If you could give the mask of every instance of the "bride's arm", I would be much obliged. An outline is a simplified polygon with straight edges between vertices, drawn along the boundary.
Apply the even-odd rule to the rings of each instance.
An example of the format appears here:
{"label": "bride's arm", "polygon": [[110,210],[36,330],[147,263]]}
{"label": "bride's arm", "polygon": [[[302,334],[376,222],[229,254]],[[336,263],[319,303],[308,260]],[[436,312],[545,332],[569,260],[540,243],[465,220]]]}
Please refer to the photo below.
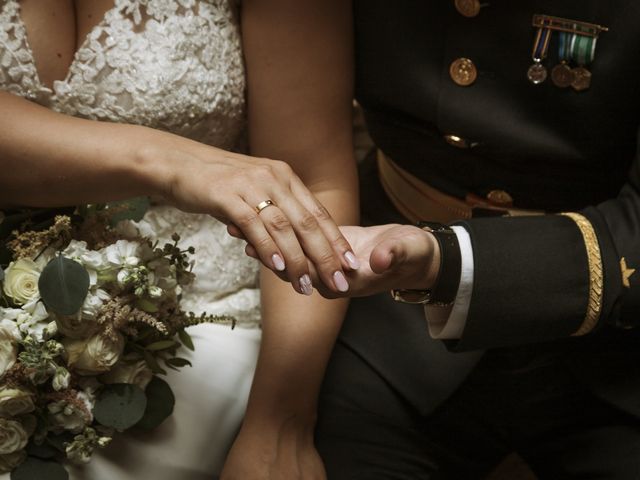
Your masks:
{"label": "bride's arm", "polygon": [[[287,277],[298,292],[304,293],[300,280],[308,271],[307,258],[324,270],[324,278],[334,290],[332,275],[336,268],[348,267],[344,254],[350,248],[342,236],[336,237],[337,227],[331,218],[317,218],[311,210],[316,210],[317,201],[286,163],[227,152],[172,134],[140,126],[85,120],[57,113],[19,97],[0,91],[0,208],[13,206],[48,207],[101,202],[143,195],[163,196],[171,203],[187,211],[208,213],[223,221],[235,224],[258,250],[260,259],[272,269],[278,269],[273,255],[280,255],[287,267]],[[288,224],[277,223],[272,208],[258,215],[254,208],[265,199],[274,199]]]}
{"label": "bride's arm", "polygon": [[[249,112],[250,144],[254,154],[278,157],[289,162],[338,223],[355,224],[358,220],[357,178],[351,137],[352,67],[351,4],[345,0],[244,0],[243,5],[243,36],[249,86]],[[228,458],[222,478],[229,479],[323,477],[323,468],[313,446],[313,437],[318,391],[330,353],[347,306],[345,301],[328,301],[315,294],[310,298],[295,298],[271,272],[263,272],[261,279],[263,323],[263,337],[259,361],[242,430]]]}

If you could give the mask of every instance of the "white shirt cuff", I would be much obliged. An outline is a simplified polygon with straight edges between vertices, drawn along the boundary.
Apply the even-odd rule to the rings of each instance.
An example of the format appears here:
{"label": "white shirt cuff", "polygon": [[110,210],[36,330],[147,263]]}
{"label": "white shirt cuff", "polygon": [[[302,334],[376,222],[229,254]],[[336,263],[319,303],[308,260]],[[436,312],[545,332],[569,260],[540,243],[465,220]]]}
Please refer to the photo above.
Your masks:
{"label": "white shirt cuff", "polygon": [[452,306],[442,307],[431,305],[425,305],[425,314],[427,321],[430,335],[436,339],[457,339],[461,338],[465,326],[472,295],[473,285],[474,263],[472,246],[469,234],[465,228],[460,226],[451,226],[456,234],[460,246],[462,263],[461,268],[461,276],[458,291],[454,302]]}

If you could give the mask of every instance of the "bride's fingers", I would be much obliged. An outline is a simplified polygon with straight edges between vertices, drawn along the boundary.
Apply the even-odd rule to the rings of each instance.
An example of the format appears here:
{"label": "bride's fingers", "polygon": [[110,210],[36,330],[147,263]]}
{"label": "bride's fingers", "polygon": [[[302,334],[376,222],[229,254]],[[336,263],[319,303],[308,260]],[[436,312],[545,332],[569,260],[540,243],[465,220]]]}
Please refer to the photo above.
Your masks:
{"label": "bride's fingers", "polygon": [[[228,225],[228,231],[237,229],[245,240],[253,246],[261,262],[275,271],[284,271],[286,267],[283,255],[264,225],[256,210],[247,205],[242,199],[238,198],[236,202],[231,206],[227,207],[227,214],[233,223]],[[234,228],[230,228],[232,224]]]}
{"label": "bride's fingers", "polygon": [[360,267],[360,263],[354,253],[352,248],[327,210],[308,189],[299,178],[294,178],[291,183],[291,187],[292,191],[297,197],[305,208],[314,215],[321,229],[339,258],[344,269],[349,270],[356,270]]}
{"label": "bride's fingers", "polygon": [[[291,222],[278,206],[276,203],[262,209],[258,214],[263,223],[264,227],[278,247],[283,256],[287,277],[297,291],[306,295],[311,295],[312,291],[312,285],[308,270],[308,265],[307,258],[299,242]],[[255,201],[255,199],[250,199],[249,204]],[[255,243],[250,242],[256,247]]]}
{"label": "bride's fingers", "polygon": [[[285,193],[279,192],[274,192],[274,199],[290,223],[306,255],[316,268],[323,283],[332,290],[345,293],[349,288],[348,283],[343,271],[342,264],[320,226],[318,219],[298,202],[290,191]],[[262,212],[265,212],[272,209],[267,209]]]}

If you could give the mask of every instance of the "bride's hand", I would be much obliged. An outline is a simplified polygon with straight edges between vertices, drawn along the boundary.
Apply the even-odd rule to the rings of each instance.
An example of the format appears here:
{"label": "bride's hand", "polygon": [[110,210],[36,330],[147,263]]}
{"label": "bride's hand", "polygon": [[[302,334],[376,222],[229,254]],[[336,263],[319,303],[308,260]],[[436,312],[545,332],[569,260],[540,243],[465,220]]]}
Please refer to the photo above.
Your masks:
{"label": "bride's hand", "polygon": [[244,424],[228,455],[219,480],[326,480],[326,473],[321,459],[314,445],[313,432],[313,425],[299,425],[292,419],[280,422],[267,419],[266,424],[256,425]]}
{"label": "bride's hand", "polygon": [[[357,268],[351,248],[327,211],[306,187],[287,163],[232,153],[188,141],[177,147],[152,147],[154,159],[159,155],[166,161],[159,163],[160,188],[164,196],[178,208],[191,212],[207,213],[228,224],[231,233],[240,233],[255,249],[260,260],[270,269],[285,275],[299,293],[311,295],[310,267],[318,271],[324,285],[336,292],[346,292],[348,285],[344,272]],[[259,210],[265,201],[271,201],[271,205]]]}

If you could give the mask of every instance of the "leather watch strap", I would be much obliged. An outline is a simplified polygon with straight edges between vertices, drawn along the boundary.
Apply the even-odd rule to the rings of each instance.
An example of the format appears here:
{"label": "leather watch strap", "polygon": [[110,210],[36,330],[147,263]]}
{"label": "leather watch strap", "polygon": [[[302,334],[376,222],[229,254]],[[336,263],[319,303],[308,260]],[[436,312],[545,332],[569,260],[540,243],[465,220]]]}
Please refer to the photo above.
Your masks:
{"label": "leather watch strap", "polygon": [[462,263],[460,248],[456,233],[448,226],[442,224],[430,222],[418,222],[418,226],[423,229],[432,233],[438,242],[440,249],[440,266],[438,276],[432,289],[428,304],[446,306],[450,305],[454,302],[457,295],[460,279]]}

